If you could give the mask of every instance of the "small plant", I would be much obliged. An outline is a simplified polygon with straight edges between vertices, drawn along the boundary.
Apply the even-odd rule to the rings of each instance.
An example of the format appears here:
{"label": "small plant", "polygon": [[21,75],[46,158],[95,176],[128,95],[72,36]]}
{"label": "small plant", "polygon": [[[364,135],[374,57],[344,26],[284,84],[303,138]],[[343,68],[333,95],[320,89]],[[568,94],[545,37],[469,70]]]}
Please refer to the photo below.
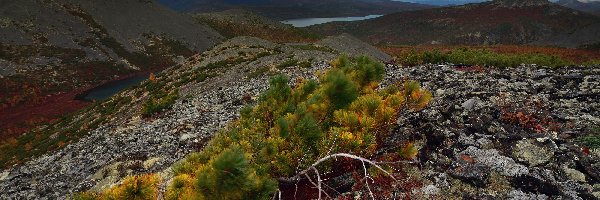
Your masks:
{"label": "small plant", "polygon": [[[383,65],[364,57],[353,59],[343,56],[331,63],[333,68],[319,76],[319,81],[299,78],[294,86],[289,85],[288,77],[281,75],[271,77],[269,89],[262,94],[256,106],[243,108],[239,119],[213,137],[207,146],[200,152],[190,154],[186,158],[174,165],[175,179],[167,188],[166,199],[270,199],[277,190],[277,180],[288,180],[306,176],[319,175],[319,170],[330,169],[334,166],[330,158],[345,157],[361,161],[365,177],[369,177],[366,163],[381,169],[380,167],[362,157],[373,157],[379,146],[378,141],[384,140],[394,124],[401,109],[420,110],[430,101],[431,95],[428,91],[421,89],[419,83],[411,81],[397,84],[387,89],[377,91],[378,84],[383,78]],[[417,150],[411,147],[403,153],[405,157],[413,157]]]}
{"label": "small plant", "polygon": [[[400,53],[396,61],[403,65],[412,66],[427,63],[436,64],[449,62],[449,63],[469,65],[480,66],[511,67],[516,67],[522,64],[536,64],[540,66],[554,67],[569,66],[576,64],[574,62],[561,58],[557,56],[539,53],[514,53],[510,54],[504,53],[498,53],[485,49],[480,49],[458,48],[452,50],[442,51],[438,49],[426,50],[418,52],[413,49]],[[593,60],[588,63],[583,64],[593,64]]]}
{"label": "small plant", "polygon": [[74,195],[71,199],[76,200],[94,200],[115,199],[142,200],[157,199],[158,195],[158,185],[160,182],[160,176],[152,174],[146,174],[148,175],[132,176],[128,177],[124,179],[122,183],[114,187],[104,191],[100,193],[88,192],[79,193]]}
{"label": "small plant", "polygon": [[288,67],[295,66],[298,64],[298,60],[294,59],[289,59],[291,60],[288,60],[276,66],[277,69],[284,69]]}
{"label": "small plant", "polygon": [[150,99],[144,103],[142,111],[142,115],[146,117],[148,117],[154,114],[162,111],[169,108],[174,104],[178,97],[178,90],[173,91],[173,92],[166,94],[162,91],[150,97]]}
{"label": "small plant", "polygon": [[578,138],[578,141],[583,144],[587,147],[593,149],[600,149],[600,127],[598,127],[590,129],[590,134],[582,137]]}

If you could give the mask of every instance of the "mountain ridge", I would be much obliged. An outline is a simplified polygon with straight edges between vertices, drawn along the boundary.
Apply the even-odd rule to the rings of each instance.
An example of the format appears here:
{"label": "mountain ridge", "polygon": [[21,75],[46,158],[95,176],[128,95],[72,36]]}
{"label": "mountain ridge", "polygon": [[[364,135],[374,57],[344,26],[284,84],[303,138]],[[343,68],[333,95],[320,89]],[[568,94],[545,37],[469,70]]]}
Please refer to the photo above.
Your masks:
{"label": "mountain ridge", "polygon": [[[71,108],[50,111],[42,109],[61,103],[51,99],[72,97],[74,92],[109,80],[118,79],[131,74],[159,70],[176,63],[182,57],[190,56],[197,52],[209,49],[224,38],[210,27],[197,23],[190,17],[168,9],[154,1],[122,0],[87,1],[83,0],[51,0],[45,1],[35,0],[9,1],[3,0],[0,9],[0,62],[3,66],[0,70],[0,111],[0,135],[19,133],[28,126],[22,124],[31,124],[42,123],[59,116]],[[28,114],[34,110],[39,114],[35,116]],[[9,118],[8,112],[19,116]],[[13,108],[18,108],[19,112],[15,113]],[[44,105],[49,102],[55,102],[51,105]]]}
{"label": "mountain ridge", "polygon": [[600,42],[595,35],[600,27],[600,18],[596,16],[567,8],[544,1],[522,1],[503,0],[458,6],[397,13],[369,20],[352,22],[336,22],[312,26],[307,28],[317,33],[326,35],[330,34],[334,35],[343,32],[349,33],[373,44],[466,44],[470,45],[489,44],[526,44],[549,45],[565,47],[580,47]]}
{"label": "mountain ridge", "polygon": [[260,15],[274,19],[279,20],[302,18],[323,17],[360,16],[375,14],[385,14],[404,11],[432,8],[436,6],[388,0],[367,1],[369,0],[329,0],[325,1],[307,0],[298,1],[294,0],[273,1],[271,0],[237,1],[198,0],[176,1],[174,0],[160,0],[159,2],[172,8],[180,11],[201,13],[216,12],[233,9],[245,9]]}
{"label": "mountain ridge", "polygon": [[586,12],[597,15],[600,15],[600,2],[596,1],[582,2],[578,0],[559,0],[556,4],[566,7],[581,11]]}

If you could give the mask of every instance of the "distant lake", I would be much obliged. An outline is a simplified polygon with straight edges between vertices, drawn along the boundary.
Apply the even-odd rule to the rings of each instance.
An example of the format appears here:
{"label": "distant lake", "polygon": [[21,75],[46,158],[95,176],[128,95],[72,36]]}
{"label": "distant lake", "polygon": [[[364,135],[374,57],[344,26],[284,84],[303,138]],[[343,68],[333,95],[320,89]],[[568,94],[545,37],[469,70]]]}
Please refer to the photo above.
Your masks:
{"label": "distant lake", "polygon": [[341,21],[355,21],[362,20],[371,19],[383,16],[384,15],[367,15],[369,16],[359,17],[345,17],[323,18],[314,18],[292,19],[288,20],[280,21],[285,24],[289,24],[295,27],[305,27],[313,25],[326,23],[330,22]]}
{"label": "distant lake", "polygon": [[76,99],[80,100],[89,101],[94,101],[94,100],[98,101],[106,99],[131,86],[136,85],[145,80],[148,79],[148,73],[143,75],[138,75],[123,79],[119,80],[111,81],[96,87],[77,95]]}

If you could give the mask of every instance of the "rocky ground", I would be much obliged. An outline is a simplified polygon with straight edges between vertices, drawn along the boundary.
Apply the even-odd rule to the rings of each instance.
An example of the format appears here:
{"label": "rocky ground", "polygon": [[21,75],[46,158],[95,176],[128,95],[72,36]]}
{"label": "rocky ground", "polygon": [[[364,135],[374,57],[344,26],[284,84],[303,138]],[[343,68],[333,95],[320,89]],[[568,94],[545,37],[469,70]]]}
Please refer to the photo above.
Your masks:
{"label": "rocky ground", "polygon": [[423,66],[407,68],[398,68],[393,66],[388,68],[386,80],[399,80],[403,77],[419,80],[434,93],[434,99],[426,109],[421,112],[402,117],[395,135],[402,139],[412,139],[420,142],[419,165],[418,175],[427,183],[421,190],[409,191],[413,195],[422,195],[426,198],[512,199],[600,199],[600,150],[589,151],[573,143],[573,139],[589,133],[589,127],[599,125],[600,98],[599,68],[575,68],[551,70],[529,66],[507,69],[480,69],[458,68],[450,66]]}
{"label": "rocky ground", "polygon": [[[460,68],[449,65],[431,65],[411,67],[387,65],[384,85],[407,78],[421,81],[422,85],[434,93],[434,99],[426,110],[416,113],[403,113],[398,121],[398,127],[388,142],[414,141],[420,149],[416,164],[406,166],[412,171],[406,174],[421,182],[422,187],[406,190],[396,187],[394,194],[426,199],[451,199],[462,198],[485,199],[600,199],[600,150],[587,151],[574,143],[574,138],[588,133],[587,128],[599,124],[600,68],[543,69],[533,66],[505,69]],[[253,102],[259,93],[266,89],[268,76],[275,73],[284,73],[292,76],[314,77],[314,72],[328,67],[327,61],[335,58],[338,53],[357,51],[349,39],[330,40],[328,48],[276,44],[255,38],[241,37],[233,39],[189,60],[183,65],[167,70],[167,76],[179,75],[215,62],[242,55],[255,55],[254,59],[238,63],[227,68],[213,70],[219,75],[200,83],[193,82],[180,86],[179,99],[171,109],[160,115],[149,118],[140,118],[139,105],[144,96],[137,98],[110,123],[92,131],[82,139],[61,149],[0,173],[0,190],[4,199],[62,199],[71,193],[90,189],[99,190],[117,182],[126,175],[158,171],[166,181],[170,176],[169,166],[190,152],[201,148],[212,135],[236,117],[239,109]],[[278,63],[291,59],[310,62],[310,67],[302,68],[297,66],[279,67]],[[133,96],[139,88],[118,94]],[[378,58],[382,55],[372,50],[364,52]]]}

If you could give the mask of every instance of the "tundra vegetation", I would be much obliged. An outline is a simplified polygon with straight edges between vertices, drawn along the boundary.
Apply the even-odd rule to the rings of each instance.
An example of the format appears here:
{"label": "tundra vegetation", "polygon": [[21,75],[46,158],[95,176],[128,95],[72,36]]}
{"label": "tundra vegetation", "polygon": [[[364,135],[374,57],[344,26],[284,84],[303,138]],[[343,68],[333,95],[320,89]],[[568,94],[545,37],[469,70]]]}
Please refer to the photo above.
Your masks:
{"label": "tundra vegetation", "polygon": [[[381,170],[385,170],[365,158],[374,158],[393,128],[397,124],[396,120],[401,111],[419,111],[427,105],[432,96],[430,92],[421,88],[418,82],[408,81],[391,85],[383,89],[379,89],[379,82],[384,78],[384,66],[365,57],[351,58],[342,56],[332,62],[332,68],[324,72],[318,73],[318,80],[310,80],[299,78],[291,80],[283,75],[275,75],[270,81],[270,88],[262,94],[256,105],[243,108],[239,119],[233,122],[226,128],[216,134],[202,151],[190,154],[173,166],[174,177],[167,187],[164,198],[171,199],[269,199],[278,192],[282,181],[296,178],[302,173],[320,183],[319,171],[328,171],[339,165],[342,160],[327,159],[337,156],[349,155],[361,161],[364,171],[364,176],[374,176],[378,173],[373,170],[366,170],[370,166],[375,166]],[[74,199],[144,199],[156,195],[156,178],[152,175],[142,175],[135,177],[128,177],[120,184],[100,193],[82,193],[75,195]],[[417,151],[413,145],[396,144],[398,151],[391,152],[396,159],[412,159]],[[306,170],[316,171],[309,176]]]}
{"label": "tundra vegetation", "polygon": [[395,56],[395,62],[407,66],[412,66],[430,63],[434,64],[449,63],[476,66],[507,67],[517,67],[523,64],[533,64],[553,68],[559,67],[580,65],[589,66],[600,65],[600,54],[594,51],[574,49],[543,47],[511,46],[506,45],[502,46],[464,46],[458,47],[446,46],[422,46],[397,47],[391,46],[381,47],[381,49],[391,55]]}

